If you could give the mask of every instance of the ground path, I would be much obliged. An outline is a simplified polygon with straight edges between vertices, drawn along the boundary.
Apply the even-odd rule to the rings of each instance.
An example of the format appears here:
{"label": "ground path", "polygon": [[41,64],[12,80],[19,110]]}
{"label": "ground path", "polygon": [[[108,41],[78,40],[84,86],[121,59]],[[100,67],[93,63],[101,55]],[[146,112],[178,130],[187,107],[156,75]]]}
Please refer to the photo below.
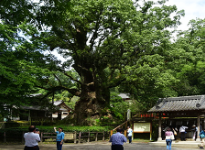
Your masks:
{"label": "ground path", "polygon": [[[63,150],[108,150],[112,149],[109,147],[111,147],[110,143],[102,142],[104,143],[94,143],[76,144],[64,144],[63,146]],[[165,143],[158,144],[148,143],[134,143],[130,144],[126,143],[125,145],[124,143],[124,150],[166,150],[166,146]],[[198,150],[197,144],[183,144],[177,145],[173,144],[172,149],[173,150]],[[25,145],[0,145],[0,150],[23,150],[24,146]],[[39,144],[40,150],[56,150],[56,148],[55,144]]]}

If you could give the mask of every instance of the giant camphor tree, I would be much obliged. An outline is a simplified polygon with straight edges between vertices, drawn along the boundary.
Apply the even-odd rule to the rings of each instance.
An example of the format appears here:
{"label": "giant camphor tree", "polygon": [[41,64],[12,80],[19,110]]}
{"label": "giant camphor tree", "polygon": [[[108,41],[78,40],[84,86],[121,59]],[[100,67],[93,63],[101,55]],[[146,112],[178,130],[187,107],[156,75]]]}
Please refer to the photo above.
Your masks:
{"label": "giant camphor tree", "polygon": [[[35,10],[36,20],[35,25],[41,33],[32,35],[30,41],[41,43],[45,46],[46,44],[50,50],[57,50],[59,54],[63,56],[66,60],[63,64],[57,64],[49,70],[61,72],[76,84],[75,88],[65,86],[64,83],[60,82],[60,78],[56,77],[60,84],[54,86],[38,85],[37,87],[47,90],[50,93],[57,90],[66,90],[72,94],[80,97],[80,100],[76,103],[75,110],[76,124],[83,124],[87,118],[97,118],[106,114],[110,99],[110,88],[118,86],[123,82],[129,81],[134,79],[140,81],[141,76],[136,76],[145,72],[150,73],[151,79],[156,73],[158,76],[163,69],[163,51],[169,50],[170,38],[171,33],[166,29],[177,25],[183,12],[177,12],[176,6],[166,6],[164,1],[159,1],[158,6],[154,7],[154,3],[152,2],[125,0],[65,0],[63,1],[57,0],[43,1]],[[69,71],[71,66],[77,72],[78,76],[72,76]],[[163,81],[163,74],[158,82]],[[166,72],[164,76],[166,77]]]}

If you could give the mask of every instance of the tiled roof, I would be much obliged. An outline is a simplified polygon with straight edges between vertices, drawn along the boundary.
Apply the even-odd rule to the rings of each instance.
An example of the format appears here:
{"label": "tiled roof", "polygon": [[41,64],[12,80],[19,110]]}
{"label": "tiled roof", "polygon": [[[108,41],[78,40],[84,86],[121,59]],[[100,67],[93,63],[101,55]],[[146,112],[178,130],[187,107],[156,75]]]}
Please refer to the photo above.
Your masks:
{"label": "tiled roof", "polygon": [[63,100],[58,100],[60,101],[54,101],[54,105],[57,106],[61,104],[62,102],[63,104]]}
{"label": "tiled roof", "polygon": [[130,99],[129,95],[126,93],[121,93],[117,96],[119,96],[123,99]]}
{"label": "tiled roof", "polygon": [[68,110],[74,111],[74,110],[65,104],[63,100],[58,100],[60,101],[54,101],[54,106],[61,106],[59,105],[63,104],[65,109]]}
{"label": "tiled roof", "polygon": [[42,109],[40,106],[20,106],[21,109],[30,110],[48,110],[48,108],[47,107]]}
{"label": "tiled roof", "polygon": [[205,110],[205,95],[196,95],[194,96],[189,96],[175,97],[163,98],[159,98],[159,99],[156,105],[147,112],[161,112],[180,111],[197,110]]}

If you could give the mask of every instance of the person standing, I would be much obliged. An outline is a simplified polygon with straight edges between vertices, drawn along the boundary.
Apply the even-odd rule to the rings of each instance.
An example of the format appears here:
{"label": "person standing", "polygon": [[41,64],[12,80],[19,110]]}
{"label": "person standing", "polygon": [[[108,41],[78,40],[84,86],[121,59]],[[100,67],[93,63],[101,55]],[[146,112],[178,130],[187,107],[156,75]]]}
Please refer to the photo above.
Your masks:
{"label": "person standing", "polygon": [[166,140],[167,150],[171,150],[171,146],[172,142],[174,136],[172,130],[171,132],[171,128],[167,128],[166,133],[165,131],[165,136]]}
{"label": "person standing", "polygon": [[205,135],[205,130],[202,130],[199,135],[200,135],[201,140],[202,141],[200,146],[199,144],[200,149],[204,149]]}
{"label": "person standing", "polygon": [[191,131],[192,129],[192,133],[193,137],[192,135],[193,140],[195,140],[196,141],[198,129],[196,126],[197,125],[193,125]]}
{"label": "person standing", "polygon": [[118,128],[117,131],[117,133],[113,134],[111,137],[109,142],[112,142],[111,150],[123,150],[124,149],[123,144],[125,142],[127,142],[127,138],[122,134],[123,130],[120,128]]}
{"label": "person standing", "polygon": [[59,127],[57,132],[56,127],[54,127],[54,130],[57,134],[56,138],[57,144],[57,150],[62,150],[62,148],[64,137],[63,129],[60,127]]}
{"label": "person standing", "polygon": [[40,143],[40,135],[39,137],[40,132],[38,131],[36,131],[36,129],[34,125],[31,125],[29,128],[29,132],[24,134],[25,141],[25,145],[24,150],[39,150],[38,143],[39,141]]}
{"label": "person standing", "polygon": [[183,126],[183,125],[179,128],[179,132],[181,133],[181,141],[186,141],[186,134],[185,136],[186,132],[186,128],[187,129],[189,128],[187,126]]}
{"label": "person standing", "polygon": [[132,141],[132,132],[133,132],[131,128],[128,126],[128,130],[127,130],[129,142],[131,145]]}

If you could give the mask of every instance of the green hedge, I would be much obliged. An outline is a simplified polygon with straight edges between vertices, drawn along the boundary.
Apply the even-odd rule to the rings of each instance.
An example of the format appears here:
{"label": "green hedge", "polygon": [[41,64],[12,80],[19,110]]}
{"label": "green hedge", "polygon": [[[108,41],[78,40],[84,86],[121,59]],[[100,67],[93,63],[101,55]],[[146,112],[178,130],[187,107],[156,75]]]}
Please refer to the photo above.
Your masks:
{"label": "green hedge", "polygon": [[[69,126],[63,125],[59,125],[55,127],[59,128],[57,127],[62,127],[65,133],[66,132],[75,132],[73,131],[82,132],[87,132],[89,131],[94,132],[98,132],[109,131],[114,127],[102,126]],[[28,127],[18,127],[16,128],[12,128],[0,129],[0,132],[5,132],[9,131],[9,132],[11,131],[16,132],[14,131],[19,132],[28,132]],[[54,132],[53,126],[35,126],[42,132]]]}

